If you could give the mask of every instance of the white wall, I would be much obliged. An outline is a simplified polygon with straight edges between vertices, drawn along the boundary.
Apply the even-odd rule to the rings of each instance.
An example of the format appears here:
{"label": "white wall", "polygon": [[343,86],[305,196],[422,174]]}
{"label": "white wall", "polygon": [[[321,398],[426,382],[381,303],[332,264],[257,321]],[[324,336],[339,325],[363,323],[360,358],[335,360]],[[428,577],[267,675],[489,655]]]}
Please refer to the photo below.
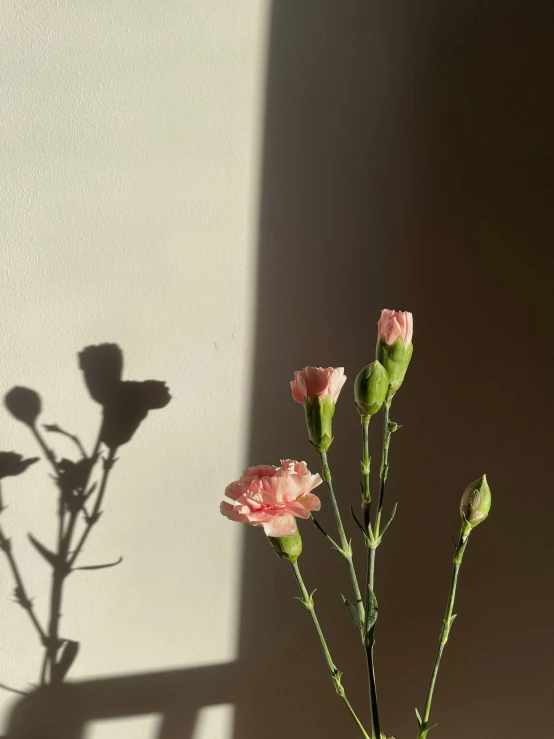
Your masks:
{"label": "white wall", "polygon": [[[227,524],[216,511],[224,486],[242,467],[247,438],[251,332],[255,295],[256,236],[268,3],[264,2],[191,0],[73,2],[5,0],[0,11],[1,147],[0,391],[19,383],[37,388],[44,398],[44,422],[56,422],[80,433],[91,446],[100,410],[88,397],[77,368],[76,352],[89,343],[116,341],[124,348],[127,379],[167,379],[174,398],[166,409],[151,414],[130,444],[121,449],[102,518],[87,545],[83,564],[125,557],[117,569],[72,575],[63,610],[63,634],[83,643],[72,678],[115,675],[232,660],[235,654],[241,544],[241,529]],[[54,543],[55,489],[44,462],[2,486],[9,508],[2,516],[41,617],[46,618],[49,573],[24,536],[30,529],[46,543]],[[4,562],[0,560],[0,682],[21,688],[38,679],[40,648],[24,613],[11,601],[12,583]],[[0,413],[0,448],[32,455],[36,450],[30,435],[2,409]],[[220,723],[204,721],[195,736],[221,735],[230,713],[222,710]],[[137,721],[117,727],[117,739],[136,736]],[[0,710],[4,718],[15,697],[0,691]],[[92,726],[87,737],[113,736],[113,730]],[[145,737],[154,736],[156,717],[141,726]],[[58,451],[68,454],[70,447],[59,443]]]}

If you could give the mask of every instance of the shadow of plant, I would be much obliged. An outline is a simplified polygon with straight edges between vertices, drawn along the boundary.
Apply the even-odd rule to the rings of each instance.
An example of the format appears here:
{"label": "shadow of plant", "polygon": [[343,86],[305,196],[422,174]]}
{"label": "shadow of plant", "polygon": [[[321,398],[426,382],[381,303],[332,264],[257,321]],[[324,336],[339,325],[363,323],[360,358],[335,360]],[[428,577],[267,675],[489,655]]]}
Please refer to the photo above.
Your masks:
{"label": "shadow of plant", "polygon": [[[122,558],[114,562],[80,566],[79,559],[86,541],[100,518],[111,471],[116,461],[119,448],[130,441],[149,411],[165,407],[172,398],[164,381],[148,380],[140,382],[123,380],[123,352],[115,343],[87,347],[79,353],[79,365],[91,397],[101,406],[101,420],[95,448],[88,454],[79,437],[56,424],[38,424],[42,411],[42,400],[35,390],[24,387],[14,387],[5,395],[4,404],[13,417],[28,427],[51,468],[58,493],[57,528],[57,545],[53,552],[29,532],[28,537],[37,552],[51,566],[52,572],[48,623],[43,626],[25,586],[22,572],[18,564],[11,539],[0,526],[0,549],[4,552],[15,583],[14,593],[16,602],[26,611],[36,631],[44,650],[39,685],[58,685],[63,682],[78,654],[79,643],[60,634],[61,607],[66,580],[74,571],[102,569],[120,564]],[[40,458],[26,458],[14,452],[0,452],[0,481],[23,473]],[[79,453],[78,459],[59,458],[43,435],[44,431],[50,434],[65,436],[73,442]],[[0,489],[0,514],[5,507]]]}

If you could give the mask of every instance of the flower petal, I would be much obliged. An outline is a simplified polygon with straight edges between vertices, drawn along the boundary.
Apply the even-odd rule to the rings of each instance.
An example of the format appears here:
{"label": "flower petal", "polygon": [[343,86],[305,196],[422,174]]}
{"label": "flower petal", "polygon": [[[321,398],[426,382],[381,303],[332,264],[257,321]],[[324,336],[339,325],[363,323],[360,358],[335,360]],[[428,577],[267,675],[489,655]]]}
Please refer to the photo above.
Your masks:
{"label": "flower petal", "polygon": [[292,396],[295,401],[299,403],[303,404],[304,398],[301,392],[296,379],[295,379],[291,381],[290,380],[290,384],[292,392]]}
{"label": "flower petal", "polygon": [[326,395],[328,391],[329,378],[333,368],[307,367],[303,370],[308,391],[308,396],[311,397],[322,395]]}
{"label": "flower petal", "polygon": [[286,504],[286,510],[293,514],[294,516],[306,519],[310,517],[310,512],[320,510],[321,506],[321,501],[316,495],[309,493],[301,496],[294,501]]}
{"label": "flower petal", "polygon": [[296,534],[297,530],[295,519],[293,515],[287,513],[277,516],[272,516],[268,521],[263,524],[265,535],[273,537],[281,537],[292,536]]}
{"label": "flower petal", "polygon": [[312,490],[317,487],[323,483],[321,476],[317,473],[315,474],[309,474],[305,476],[305,487],[304,489],[306,493]]}
{"label": "flower petal", "polygon": [[241,476],[241,480],[249,478],[256,479],[254,478],[271,477],[276,473],[276,469],[273,465],[261,464],[244,469]]}
{"label": "flower petal", "polygon": [[231,483],[226,487],[225,491],[225,495],[231,499],[236,500],[247,491],[247,486],[239,480]]}
{"label": "flower petal", "polygon": [[224,501],[220,505],[220,510],[221,514],[225,516],[229,519],[238,522],[243,522],[247,523],[249,522],[248,518],[244,515],[235,510],[235,508],[230,504]]}

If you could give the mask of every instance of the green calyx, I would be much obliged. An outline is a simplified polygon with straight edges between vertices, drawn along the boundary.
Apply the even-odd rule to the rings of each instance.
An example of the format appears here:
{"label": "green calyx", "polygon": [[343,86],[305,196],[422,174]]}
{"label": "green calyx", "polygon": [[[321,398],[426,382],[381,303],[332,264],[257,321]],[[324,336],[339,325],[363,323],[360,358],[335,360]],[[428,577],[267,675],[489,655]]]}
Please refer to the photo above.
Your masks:
{"label": "green calyx", "polygon": [[382,336],[380,336],[377,343],[377,359],[383,366],[386,371],[390,385],[388,396],[390,399],[401,386],[407,371],[413,352],[413,344],[405,345],[402,338],[397,339],[393,344],[388,345]]}
{"label": "green calyx", "polygon": [[370,416],[378,413],[385,401],[389,387],[389,378],[386,370],[380,362],[376,360],[365,367],[360,371],[356,378],[354,388],[354,392],[355,404],[361,416]]}
{"label": "green calyx", "polygon": [[335,402],[328,396],[322,398],[318,397],[311,399],[307,399],[304,404],[306,423],[310,442],[315,448],[318,453],[327,452],[333,440],[332,433],[332,420],[335,409]]}
{"label": "green calyx", "polygon": [[468,535],[472,529],[484,520],[488,516],[491,505],[491,493],[485,474],[483,476],[471,483],[465,490],[460,503],[460,511],[464,524],[463,535]]}
{"label": "green calyx", "polygon": [[286,537],[267,537],[272,547],[279,557],[291,563],[295,563],[302,552],[302,540],[298,531],[298,529],[294,535]]}

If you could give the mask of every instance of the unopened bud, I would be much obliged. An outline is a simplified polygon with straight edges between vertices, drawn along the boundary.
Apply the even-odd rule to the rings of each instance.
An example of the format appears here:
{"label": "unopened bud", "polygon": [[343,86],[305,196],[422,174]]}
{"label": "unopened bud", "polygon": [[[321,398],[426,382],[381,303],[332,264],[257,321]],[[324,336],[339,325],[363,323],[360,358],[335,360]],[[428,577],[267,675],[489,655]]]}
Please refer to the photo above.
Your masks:
{"label": "unopened bud", "polygon": [[389,386],[389,381],[387,373],[385,369],[378,360],[365,366],[356,377],[354,389],[355,404],[359,412],[362,416],[370,416],[376,414],[381,408],[386,398]]}
{"label": "unopened bud", "polygon": [[306,423],[309,440],[318,453],[327,452],[333,440],[332,431],[332,420],[335,410],[335,402],[328,396],[321,398],[317,397],[313,399],[306,400],[304,404]]}
{"label": "unopened bud", "polygon": [[377,343],[377,357],[385,369],[387,374],[390,387],[389,392],[389,398],[399,389],[402,384],[408,368],[413,352],[413,344],[405,345],[402,338],[397,339],[393,344],[388,345],[384,339],[380,337]]}
{"label": "unopened bud", "polygon": [[386,309],[382,311],[378,325],[377,358],[385,368],[390,382],[389,398],[399,389],[404,379],[413,351],[412,339],[413,335],[413,315],[408,312],[400,312]]}
{"label": "unopened bud", "polygon": [[487,516],[490,510],[491,504],[491,493],[486,478],[485,474],[467,487],[462,497],[460,505],[460,511],[464,524],[464,535],[468,535],[472,529],[484,520]]}
{"label": "unopened bud", "polygon": [[296,561],[302,552],[302,541],[298,529],[294,535],[286,537],[267,537],[272,547],[278,556],[293,564]]}
{"label": "unopened bud", "polygon": [[291,382],[292,397],[295,401],[304,405],[309,440],[319,453],[327,452],[332,442],[332,419],[340,392],[346,380],[344,373],[344,368],[325,368],[308,366],[301,371],[294,372],[294,378]]}

